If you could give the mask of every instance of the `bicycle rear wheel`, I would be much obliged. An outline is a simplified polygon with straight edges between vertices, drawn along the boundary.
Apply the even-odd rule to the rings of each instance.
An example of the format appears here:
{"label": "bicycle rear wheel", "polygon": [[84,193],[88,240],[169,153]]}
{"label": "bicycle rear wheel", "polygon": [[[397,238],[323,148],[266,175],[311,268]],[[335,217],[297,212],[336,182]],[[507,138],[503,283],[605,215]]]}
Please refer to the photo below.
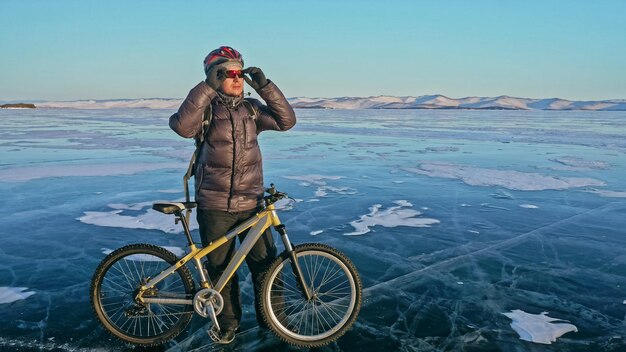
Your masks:
{"label": "bicycle rear wheel", "polygon": [[[156,345],[161,344],[177,336],[187,325],[192,317],[193,305],[180,305],[148,303],[142,303],[135,300],[138,289],[150,279],[177,262],[177,257],[169,251],[157,246],[146,244],[133,244],[118,249],[108,255],[97,268],[92,280],[90,292],[92,305],[98,319],[111,334],[125,341],[142,345]],[[144,293],[144,297],[157,298],[175,298],[193,300],[194,288],[191,272],[183,265],[172,274]]]}
{"label": "bicycle rear wheel", "polygon": [[303,244],[293,248],[302,271],[304,280],[313,294],[312,300],[307,300],[293,272],[288,254],[284,252],[272,264],[266,273],[259,299],[262,303],[262,315],[268,326],[284,341],[302,347],[319,347],[335,341],[347,331],[355,321],[361,306],[362,292],[361,282],[355,267],[345,255],[333,248],[322,244]]}

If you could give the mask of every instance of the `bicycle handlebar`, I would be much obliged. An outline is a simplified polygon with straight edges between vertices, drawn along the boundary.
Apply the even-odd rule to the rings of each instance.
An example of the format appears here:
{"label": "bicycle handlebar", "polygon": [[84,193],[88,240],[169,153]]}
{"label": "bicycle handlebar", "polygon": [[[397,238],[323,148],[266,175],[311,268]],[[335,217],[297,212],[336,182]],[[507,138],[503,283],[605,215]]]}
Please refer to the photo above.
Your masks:
{"label": "bicycle handlebar", "polygon": [[265,189],[265,192],[269,194],[269,195],[264,197],[264,201],[266,206],[273,204],[279,200],[284,198],[288,198],[290,197],[286,193],[278,191],[273,183],[272,183],[270,188]]}

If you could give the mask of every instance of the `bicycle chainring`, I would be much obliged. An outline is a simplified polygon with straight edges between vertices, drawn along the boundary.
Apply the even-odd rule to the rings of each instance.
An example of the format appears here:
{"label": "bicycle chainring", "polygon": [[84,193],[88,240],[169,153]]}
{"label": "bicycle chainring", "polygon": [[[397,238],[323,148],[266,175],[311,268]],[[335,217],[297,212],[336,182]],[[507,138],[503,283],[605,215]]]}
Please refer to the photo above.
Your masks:
{"label": "bicycle chainring", "polygon": [[209,289],[205,288],[197,292],[194,297],[193,302],[194,309],[197,314],[205,318],[210,317],[210,313],[209,310],[213,309],[217,316],[222,310],[224,306],[224,302],[223,298],[219,292],[213,289]]}

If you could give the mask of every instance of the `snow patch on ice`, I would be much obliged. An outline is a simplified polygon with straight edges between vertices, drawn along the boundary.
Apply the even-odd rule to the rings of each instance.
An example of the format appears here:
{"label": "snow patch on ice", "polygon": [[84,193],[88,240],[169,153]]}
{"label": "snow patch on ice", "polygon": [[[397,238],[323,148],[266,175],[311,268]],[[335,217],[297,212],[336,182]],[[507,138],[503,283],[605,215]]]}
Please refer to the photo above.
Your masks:
{"label": "snow patch on ice", "polygon": [[180,169],[185,166],[180,163],[165,162],[167,163],[146,163],[124,164],[77,165],[57,165],[44,167],[40,166],[18,167],[6,169],[0,169],[0,180],[3,182],[24,182],[36,179],[51,177],[91,177],[106,176],[129,175],[149,171],[165,169]]}
{"label": "snow patch on ice", "polygon": [[370,232],[370,227],[379,225],[384,227],[391,228],[400,226],[419,227],[429,227],[434,224],[440,223],[439,220],[428,218],[416,218],[423,213],[409,208],[413,206],[410,202],[403,200],[399,200],[394,202],[398,206],[390,207],[385,210],[381,210],[382,205],[376,204],[370,207],[370,213],[362,216],[358,219],[349,223],[356,231],[349,233],[345,233],[345,235],[361,235]]}
{"label": "snow patch on ice", "polygon": [[538,343],[546,344],[550,344],[565,333],[578,331],[577,327],[568,323],[558,323],[561,319],[552,318],[547,316],[547,311],[540,314],[535,314],[527,313],[521,310],[513,310],[509,313],[501,313],[514,321],[510,325],[519,335],[522,340]]}
{"label": "snow patch on ice", "polygon": [[318,197],[324,197],[328,194],[327,193],[325,190],[318,188],[316,192],[315,191],[315,196]]}
{"label": "snow patch on ice", "polygon": [[538,209],[539,207],[535,205],[529,204],[521,204],[520,207],[528,209]]}
{"label": "snow patch on ice", "polygon": [[352,195],[357,193],[357,191],[352,188],[348,187],[338,187],[326,186],[322,186],[317,189],[316,194],[324,194],[324,196],[328,194],[328,192],[347,195]]}
{"label": "snow patch on ice", "polygon": [[298,201],[299,200],[294,200],[289,198],[287,199],[281,199],[274,203],[275,209],[280,210],[291,210]]}
{"label": "snow patch on ice", "polygon": [[[86,224],[105,227],[112,227],[134,229],[159,230],[168,233],[180,233],[184,230],[181,225],[175,225],[173,216],[168,216],[153,210],[149,208],[154,202],[144,202],[130,205],[124,204],[110,204],[109,207],[116,210],[100,212],[90,211],[85,211],[83,216],[76,219]],[[133,210],[140,211],[147,208],[145,212],[136,216],[127,215],[123,215],[124,210]],[[191,218],[190,231],[198,228],[195,217]]]}
{"label": "snow patch on ice", "polygon": [[352,188],[348,187],[341,187],[323,186],[319,186],[315,192],[315,196],[318,197],[324,197],[328,195],[330,193],[334,193],[346,195],[352,195],[357,193],[357,191]]}
{"label": "snow patch on ice", "polygon": [[285,178],[290,179],[301,181],[303,181],[298,184],[304,187],[308,187],[313,185],[317,186],[315,193],[315,197],[326,197],[330,193],[334,193],[348,195],[352,195],[358,193],[355,189],[348,187],[335,187],[327,185],[326,180],[338,180],[344,178],[343,176],[326,176],[322,175],[312,174],[313,175],[289,176],[284,176]]}
{"label": "snow patch on ice", "polygon": [[181,190],[179,189],[164,189],[162,190],[157,190],[157,192],[162,193],[170,194],[174,194],[181,193]]}
{"label": "snow patch on ice", "polygon": [[26,291],[30,288],[22,287],[8,287],[0,286],[0,304],[12,303],[16,301],[23,300],[35,294],[35,292],[31,291]]}
{"label": "snow patch on ice", "polygon": [[295,180],[304,181],[300,184],[304,186],[308,186],[311,184],[321,186],[326,185],[325,180],[338,180],[344,178],[344,176],[330,176],[314,174],[309,175],[291,176],[282,176],[285,178]]}
{"label": "snow patch on ice", "polygon": [[394,201],[394,203],[401,207],[410,207],[414,205],[408,201],[404,200],[396,200],[398,201]]}
{"label": "snow patch on ice", "polygon": [[153,202],[141,202],[143,203],[138,203],[130,205],[120,203],[108,204],[108,207],[118,210],[141,210],[148,206],[152,206]]}
{"label": "snow patch on ice", "polygon": [[533,173],[483,168],[450,163],[438,162],[422,163],[416,168],[404,168],[404,170],[418,174],[433,177],[453,179],[458,179],[471,186],[497,186],[512,190],[532,191],[549,190],[561,190],[580,187],[591,186],[603,186],[606,184],[602,181],[590,178],[564,177],[557,177]]}
{"label": "snow patch on ice", "polygon": [[489,203],[480,203],[481,207],[484,208],[494,209],[510,211],[510,209],[503,207],[492,205]]}
{"label": "snow patch on ice", "polygon": [[587,160],[580,158],[571,156],[567,156],[561,158],[551,159],[551,161],[570,167],[576,169],[607,169],[611,166],[608,162],[592,160]]}
{"label": "snow patch on ice", "polygon": [[603,197],[616,198],[626,198],[626,192],[624,191],[623,191],[601,190],[593,188],[592,189],[584,190],[586,192],[590,193],[597,194]]}

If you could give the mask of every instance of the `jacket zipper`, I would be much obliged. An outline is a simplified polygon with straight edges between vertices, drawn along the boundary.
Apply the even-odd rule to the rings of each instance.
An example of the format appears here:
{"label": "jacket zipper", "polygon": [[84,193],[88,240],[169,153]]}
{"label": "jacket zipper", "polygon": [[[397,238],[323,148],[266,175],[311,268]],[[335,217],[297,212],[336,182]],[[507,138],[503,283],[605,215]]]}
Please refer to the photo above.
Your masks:
{"label": "jacket zipper", "polygon": [[229,115],[231,122],[232,133],[233,147],[232,164],[231,169],[231,181],[228,202],[227,211],[231,211],[231,203],[234,193],[235,170],[236,150],[236,134],[234,118],[230,109],[228,109]]}
{"label": "jacket zipper", "polygon": [[244,121],[243,127],[244,135],[244,151],[247,147],[248,149],[248,139],[247,132],[248,118],[246,118],[242,121]]}

